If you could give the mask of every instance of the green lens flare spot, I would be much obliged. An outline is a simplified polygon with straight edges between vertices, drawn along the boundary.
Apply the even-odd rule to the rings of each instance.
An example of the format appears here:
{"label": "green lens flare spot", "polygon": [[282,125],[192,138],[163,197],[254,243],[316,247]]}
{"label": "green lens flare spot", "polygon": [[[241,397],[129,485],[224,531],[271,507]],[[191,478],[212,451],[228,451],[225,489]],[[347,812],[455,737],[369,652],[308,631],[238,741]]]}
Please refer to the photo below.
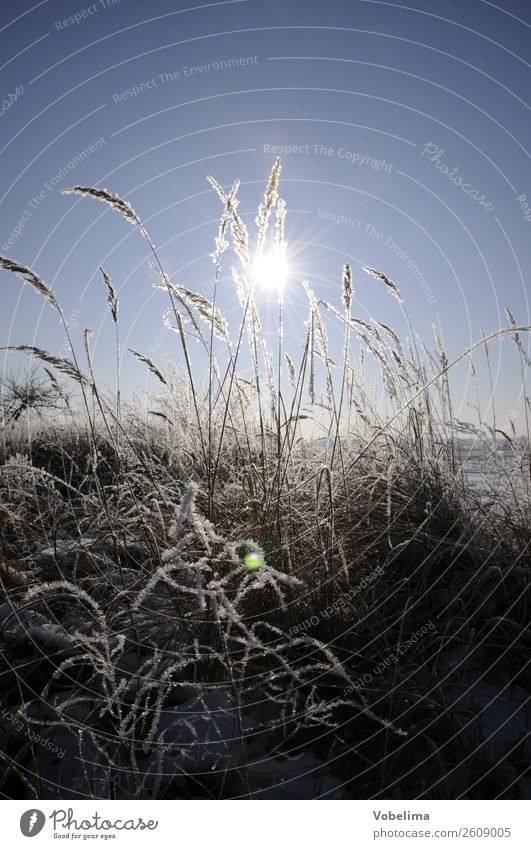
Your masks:
{"label": "green lens flare spot", "polygon": [[253,551],[245,555],[243,559],[244,565],[247,570],[252,572],[257,571],[261,568],[262,564],[262,557],[257,552]]}

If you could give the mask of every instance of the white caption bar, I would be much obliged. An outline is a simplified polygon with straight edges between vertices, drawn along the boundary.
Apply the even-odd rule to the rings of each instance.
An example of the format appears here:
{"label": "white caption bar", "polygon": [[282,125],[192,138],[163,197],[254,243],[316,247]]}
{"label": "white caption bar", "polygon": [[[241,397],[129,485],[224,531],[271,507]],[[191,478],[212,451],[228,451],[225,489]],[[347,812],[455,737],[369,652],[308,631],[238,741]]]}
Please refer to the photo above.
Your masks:
{"label": "white caption bar", "polygon": [[28,846],[42,847],[77,844],[108,845],[119,847],[150,846],[159,848],[183,846],[192,849],[196,846],[218,849],[282,849],[289,846],[305,849],[364,849],[368,847],[449,847],[530,849],[531,837],[529,832],[530,804],[525,801],[469,801],[399,802],[346,801],[342,802],[308,801],[295,802],[277,801],[166,801],[37,801],[34,806],[24,801],[1,801],[3,845],[11,847]]}

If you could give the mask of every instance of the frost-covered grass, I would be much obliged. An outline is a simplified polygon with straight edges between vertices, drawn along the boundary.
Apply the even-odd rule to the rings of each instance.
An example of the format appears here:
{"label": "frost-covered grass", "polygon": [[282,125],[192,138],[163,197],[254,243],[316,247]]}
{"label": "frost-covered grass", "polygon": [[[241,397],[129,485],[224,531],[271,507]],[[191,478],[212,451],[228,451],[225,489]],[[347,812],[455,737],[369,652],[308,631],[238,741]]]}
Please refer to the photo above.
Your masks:
{"label": "frost-covered grass", "polygon": [[[531,523],[529,441],[482,422],[463,424],[453,412],[451,370],[465,366],[476,381],[478,355],[490,366],[491,346],[505,336],[514,342],[523,381],[528,363],[522,333],[509,312],[509,327],[482,338],[452,365],[437,336],[433,353],[415,336],[402,295],[392,280],[373,269],[366,269],[396,301],[411,331],[403,341],[387,324],[363,321],[353,313],[355,280],[346,264],[337,305],[321,302],[307,286],[308,315],[302,352],[284,351],[279,296],[277,348],[271,352],[265,342],[252,275],[258,256],[267,249],[285,251],[285,205],[278,197],[279,162],[275,164],[256,218],[257,234],[252,240],[237,211],[237,183],[227,192],[212,180],[224,210],[213,256],[215,276],[210,300],[170,281],[136,212],[111,193],[78,186],[75,191],[108,202],[147,238],[169,306],[164,318],[181,345],[183,368],[179,374],[135,351],[158,383],[149,413],[103,391],[95,378],[87,330],[84,359],[72,348],[68,361],[35,347],[23,349],[47,365],[60,393],[65,375],[78,389],[79,411],[72,403],[63,421],[31,420],[4,428],[0,460],[0,525],[2,604],[0,608],[1,746],[0,792],[14,798],[304,798],[529,797],[528,622],[529,547]],[[238,265],[232,272],[241,307],[239,326],[229,328],[216,302],[223,260],[233,251]],[[64,321],[56,296],[34,271],[4,259],[1,265],[34,287]],[[120,352],[119,302],[109,275],[102,273]],[[208,381],[199,386],[189,346],[197,339]],[[482,476],[481,491],[470,486],[465,469],[471,451]],[[330,326],[342,334],[339,358],[329,340]]]}

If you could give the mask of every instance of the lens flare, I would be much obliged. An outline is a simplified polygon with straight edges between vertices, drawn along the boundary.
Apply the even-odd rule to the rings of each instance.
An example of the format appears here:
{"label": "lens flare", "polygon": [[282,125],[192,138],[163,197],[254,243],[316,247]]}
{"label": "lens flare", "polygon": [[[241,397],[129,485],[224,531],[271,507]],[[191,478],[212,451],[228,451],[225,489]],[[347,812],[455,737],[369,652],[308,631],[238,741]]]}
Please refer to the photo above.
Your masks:
{"label": "lens flare", "polygon": [[286,256],[285,251],[276,248],[263,252],[254,265],[254,277],[256,285],[261,288],[272,290],[282,293],[286,285],[289,273],[289,268]]}
{"label": "lens flare", "polygon": [[247,554],[246,554],[243,560],[245,567],[248,571],[258,571],[262,564],[262,559],[259,553],[255,551],[253,551]]}

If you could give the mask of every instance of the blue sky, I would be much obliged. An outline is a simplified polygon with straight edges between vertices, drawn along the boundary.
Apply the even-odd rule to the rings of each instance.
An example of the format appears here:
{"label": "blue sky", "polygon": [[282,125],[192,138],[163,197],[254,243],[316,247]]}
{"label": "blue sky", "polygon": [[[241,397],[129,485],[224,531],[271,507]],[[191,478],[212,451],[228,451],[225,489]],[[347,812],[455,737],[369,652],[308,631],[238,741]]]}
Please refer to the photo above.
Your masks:
{"label": "blue sky", "polygon": [[[23,3],[1,8],[1,252],[32,267],[55,288],[81,346],[82,328],[93,326],[96,370],[112,386],[112,331],[97,266],[105,266],[120,293],[123,345],[161,357],[166,349],[179,361],[178,339],[160,334],[164,295],[152,289],[147,250],[138,234],[103,204],[61,195],[59,189],[74,184],[99,185],[128,198],[149,228],[168,271],[185,286],[208,293],[213,269],[210,257],[220,206],[204,177],[211,172],[223,185],[242,179],[240,212],[251,222],[276,151],[284,149],[282,192],[288,204],[288,235],[293,279],[286,294],[286,344],[296,357],[304,336],[304,300],[301,281],[307,279],[320,296],[339,305],[342,263],[353,264],[357,316],[377,318],[405,334],[408,326],[398,304],[360,269],[364,263],[385,271],[400,286],[418,333],[430,338],[432,321],[439,325],[450,357],[505,322],[503,308],[508,305],[521,324],[530,323],[526,288],[530,256],[531,185],[528,153],[531,9],[523,0],[495,4],[483,0],[414,2],[263,2],[258,0],[194,5],[158,0],[149,4],[131,0]],[[64,340],[56,319],[33,292],[2,274],[2,344],[32,343],[61,353]],[[521,384],[513,351],[506,344],[495,347],[496,402],[503,418],[511,414],[522,431]],[[127,356],[122,367],[125,390],[141,394],[146,385],[145,370]],[[472,389],[457,372],[455,381],[463,418],[471,418]],[[235,326],[235,298],[227,281],[219,300]]]}

